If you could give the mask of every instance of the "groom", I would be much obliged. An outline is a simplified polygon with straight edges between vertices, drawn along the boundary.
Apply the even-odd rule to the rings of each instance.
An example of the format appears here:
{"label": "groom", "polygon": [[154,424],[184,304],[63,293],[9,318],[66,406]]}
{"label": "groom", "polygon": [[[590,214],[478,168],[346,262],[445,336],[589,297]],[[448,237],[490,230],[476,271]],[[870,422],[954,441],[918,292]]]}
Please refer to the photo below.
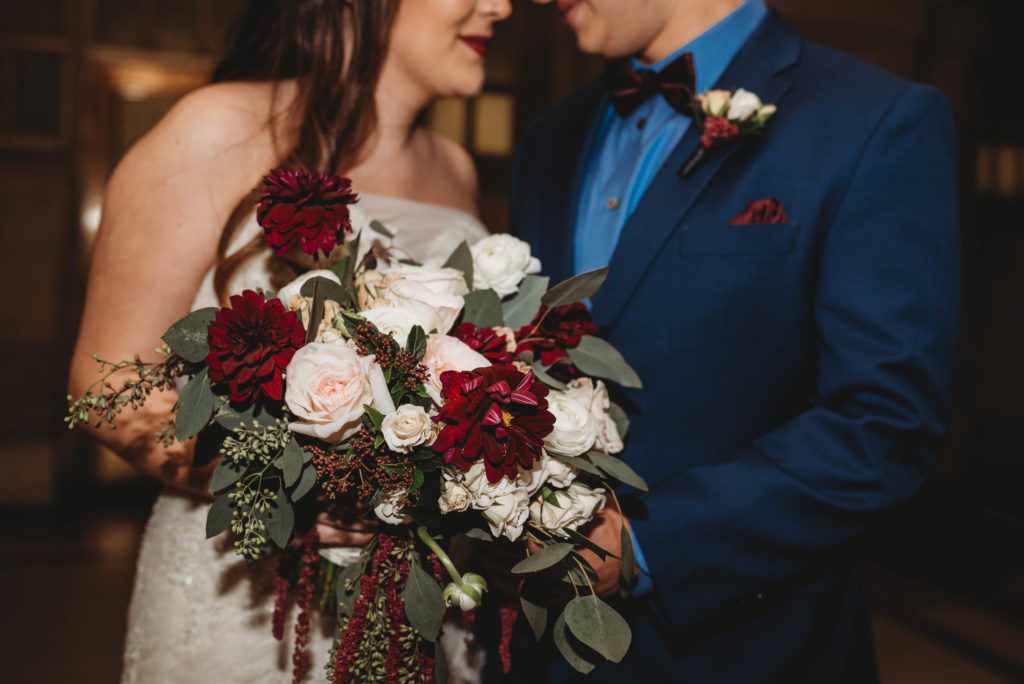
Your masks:
{"label": "groom", "polygon": [[[610,264],[610,276],[591,304],[595,322],[644,379],[645,389],[628,394],[637,408],[624,457],[650,484],[630,518],[642,574],[626,609],[632,614],[633,646],[621,665],[601,664],[586,680],[710,683],[855,684],[878,681],[858,566],[848,548],[883,512],[915,493],[926,477],[942,443],[951,402],[960,294],[953,126],[949,106],[937,90],[898,79],[863,62],[801,39],[759,0],[557,0],[583,51],[610,59],[609,76],[575,94],[531,127],[519,148],[511,199],[513,229],[531,245],[555,280]],[[688,94],[741,88],[778,107],[760,136],[717,144],[687,173],[680,172],[702,144],[701,124],[692,116]],[[555,654],[525,648],[513,658],[521,681],[573,681],[573,673]],[[592,531],[594,538],[618,539],[617,521],[610,519]],[[613,587],[617,570],[612,560],[598,569],[606,586]]]}

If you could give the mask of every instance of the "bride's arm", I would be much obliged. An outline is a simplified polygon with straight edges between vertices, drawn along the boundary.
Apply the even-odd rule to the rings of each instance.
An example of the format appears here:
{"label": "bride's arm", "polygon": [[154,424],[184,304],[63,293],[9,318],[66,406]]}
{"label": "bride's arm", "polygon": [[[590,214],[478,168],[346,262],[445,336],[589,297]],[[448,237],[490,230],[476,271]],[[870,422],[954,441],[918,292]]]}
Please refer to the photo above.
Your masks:
{"label": "bride's arm", "polygon": [[[164,331],[187,312],[205,273],[214,263],[221,233],[236,204],[275,162],[271,139],[265,128],[266,108],[258,106],[256,86],[227,84],[207,87],[186,96],[123,159],[111,177],[104,201],[102,219],[95,245],[82,321],[70,369],[69,394],[78,397],[99,377],[92,353],[115,363],[138,354],[145,360],[154,360]],[[153,393],[140,411],[124,410],[116,421],[116,428],[84,426],[96,439],[142,471],[180,489],[206,493],[211,469],[191,469],[195,439],[162,448],[153,437],[168,416],[177,396],[172,392]]]}

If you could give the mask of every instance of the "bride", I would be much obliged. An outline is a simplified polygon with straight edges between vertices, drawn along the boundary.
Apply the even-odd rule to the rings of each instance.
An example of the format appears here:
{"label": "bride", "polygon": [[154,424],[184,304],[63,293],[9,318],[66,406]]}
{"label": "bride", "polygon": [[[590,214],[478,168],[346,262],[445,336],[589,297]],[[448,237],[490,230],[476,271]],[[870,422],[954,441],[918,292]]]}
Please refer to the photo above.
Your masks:
{"label": "bride", "polygon": [[[159,346],[161,333],[190,309],[215,305],[243,287],[277,288],[307,265],[288,263],[261,246],[249,196],[265,172],[282,164],[349,176],[360,198],[352,214],[355,227],[380,219],[395,234],[394,245],[422,262],[442,259],[463,240],[475,241],[486,234],[476,209],[477,180],[473,161],[463,149],[423,127],[421,113],[435,98],[478,94],[484,82],[484,52],[494,24],[510,15],[510,0],[250,0],[227,57],[214,74],[215,83],[187,95],[125,156],[110,179],[91,269],[83,319],[71,368],[69,393],[79,396],[97,375],[92,353],[116,360]],[[291,634],[279,643],[271,635],[273,562],[246,569],[226,538],[204,539],[210,468],[191,469],[194,440],[163,448],[153,438],[176,400],[172,392],[152,396],[142,410],[122,413],[115,429],[90,428],[95,438],[144,472],[165,482],[142,541],[129,617],[122,682],[154,684],[219,682],[278,683],[290,679]],[[371,538],[372,528],[341,523],[321,515],[317,529],[325,545],[360,546]],[[310,637],[314,681],[325,660],[334,629],[327,619]]]}

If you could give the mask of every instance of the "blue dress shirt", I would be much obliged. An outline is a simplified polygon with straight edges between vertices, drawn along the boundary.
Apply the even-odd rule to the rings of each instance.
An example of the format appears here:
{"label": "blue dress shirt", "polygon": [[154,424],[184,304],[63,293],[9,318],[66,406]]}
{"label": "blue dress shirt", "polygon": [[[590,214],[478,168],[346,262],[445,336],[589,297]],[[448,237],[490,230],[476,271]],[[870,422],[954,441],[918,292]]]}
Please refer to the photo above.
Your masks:
{"label": "blue dress shirt", "polygon": [[[608,265],[625,224],[668,157],[681,140],[691,124],[691,119],[678,113],[658,94],[646,100],[628,116],[621,117],[609,103],[600,117],[600,124],[589,148],[588,169],[581,188],[575,221],[574,252],[575,272],[580,273]],[[764,0],[746,0],[743,4],[698,37],[655,64],[646,66],[633,57],[633,66],[639,70],[647,69],[658,71],[685,52],[693,52],[696,74],[696,88],[698,93],[711,89],[768,11]],[[642,550],[634,540],[634,550],[640,572],[634,595],[653,591],[653,585]]]}

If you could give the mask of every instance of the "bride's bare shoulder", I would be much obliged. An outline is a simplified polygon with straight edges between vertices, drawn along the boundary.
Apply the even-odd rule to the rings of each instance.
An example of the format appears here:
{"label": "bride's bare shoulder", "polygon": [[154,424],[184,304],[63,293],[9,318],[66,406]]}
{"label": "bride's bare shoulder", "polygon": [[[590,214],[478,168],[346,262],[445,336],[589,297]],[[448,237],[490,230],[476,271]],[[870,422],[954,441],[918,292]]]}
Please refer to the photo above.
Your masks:
{"label": "bride's bare shoulder", "polygon": [[433,176],[447,186],[446,191],[450,196],[446,203],[462,208],[475,215],[479,191],[478,175],[476,165],[472,157],[466,149],[449,138],[433,131],[426,131],[431,138],[432,156],[432,163],[440,167],[443,173]]}

